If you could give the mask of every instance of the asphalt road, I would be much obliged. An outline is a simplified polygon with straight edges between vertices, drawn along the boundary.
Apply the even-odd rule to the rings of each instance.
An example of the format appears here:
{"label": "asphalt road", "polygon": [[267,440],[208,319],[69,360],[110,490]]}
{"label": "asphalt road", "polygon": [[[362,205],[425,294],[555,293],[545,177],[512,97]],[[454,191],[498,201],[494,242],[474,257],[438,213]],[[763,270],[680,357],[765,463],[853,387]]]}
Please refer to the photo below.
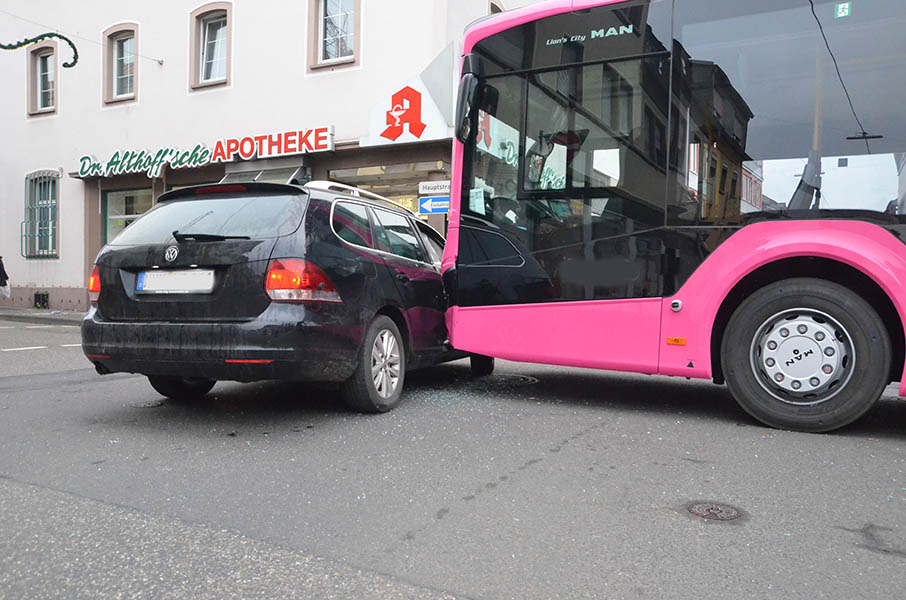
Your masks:
{"label": "asphalt road", "polygon": [[[205,401],[187,404],[163,401],[141,376],[97,376],[80,353],[77,329],[0,321],[0,598],[88,597],[431,598],[901,598],[906,580],[906,408],[892,386],[868,417],[836,434],[812,435],[765,429],[738,409],[724,388],[709,383],[499,362],[492,377],[472,379],[465,361],[410,374],[403,404],[389,415],[363,416],[343,411],[333,389],[293,384],[218,384]],[[691,517],[685,506],[694,501],[715,501],[739,508],[744,517],[729,523]]]}

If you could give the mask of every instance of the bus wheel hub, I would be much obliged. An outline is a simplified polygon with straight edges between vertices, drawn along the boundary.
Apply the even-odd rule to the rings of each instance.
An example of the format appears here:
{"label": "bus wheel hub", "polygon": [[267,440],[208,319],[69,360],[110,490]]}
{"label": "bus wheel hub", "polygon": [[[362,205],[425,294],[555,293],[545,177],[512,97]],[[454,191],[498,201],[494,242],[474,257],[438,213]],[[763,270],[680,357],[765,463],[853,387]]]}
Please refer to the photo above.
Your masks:
{"label": "bus wheel hub", "polygon": [[836,319],[818,310],[802,308],[785,310],[772,316],[761,325],[752,344],[752,367],[756,378],[764,389],[782,401],[795,404],[816,404],[827,400],[843,387],[851,373],[854,360],[852,339],[846,329]]}

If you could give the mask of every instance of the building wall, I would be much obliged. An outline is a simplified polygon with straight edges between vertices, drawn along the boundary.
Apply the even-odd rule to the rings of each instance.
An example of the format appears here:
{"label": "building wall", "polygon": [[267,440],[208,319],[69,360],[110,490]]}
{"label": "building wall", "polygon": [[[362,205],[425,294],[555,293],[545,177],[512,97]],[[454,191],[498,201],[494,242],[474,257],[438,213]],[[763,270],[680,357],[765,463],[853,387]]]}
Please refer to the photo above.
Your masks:
{"label": "building wall", "polygon": [[[50,296],[69,299],[71,290],[84,288],[91,259],[84,239],[95,209],[86,199],[98,196],[92,184],[68,175],[78,171],[80,155],[91,154],[104,161],[116,150],[189,147],[224,137],[334,124],[337,145],[354,144],[368,133],[369,110],[411,78],[415,77],[452,43],[457,57],[465,25],[489,12],[489,0],[361,0],[361,58],[358,65],[308,72],[309,0],[291,2],[240,0],[232,1],[232,65],[229,85],[190,91],[190,13],[204,3],[184,0],[152,3],[138,1],[73,3],[60,0],[48,0],[37,3],[18,3],[0,18],[0,39],[10,41],[48,31],[58,31],[72,38],[79,50],[79,63],[72,69],[58,69],[56,114],[28,117],[27,49],[0,52],[0,72],[6,92],[0,96],[0,129],[7,144],[0,161],[0,250],[15,287],[60,290]],[[23,217],[24,175],[40,168],[62,171],[59,187],[59,259],[26,260],[20,256],[19,228]],[[138,100],[133,102],[104,105],[103,31],[117,23],[138,23]],[[57,62],[62,63],[72,58],[67,44],[58,42]],[[502,0],[505,9],[531,3],[527,0]]]}

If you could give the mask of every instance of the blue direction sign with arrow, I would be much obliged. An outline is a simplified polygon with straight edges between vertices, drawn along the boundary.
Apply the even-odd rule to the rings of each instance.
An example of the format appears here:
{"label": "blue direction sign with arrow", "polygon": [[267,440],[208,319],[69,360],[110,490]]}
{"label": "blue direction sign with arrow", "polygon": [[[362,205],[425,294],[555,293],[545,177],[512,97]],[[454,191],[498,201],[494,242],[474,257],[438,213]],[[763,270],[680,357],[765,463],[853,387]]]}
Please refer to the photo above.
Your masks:
{"label": "blue direction sign with arrow", "polygon": [[450,197],[448,196],[439,196],[423,197],[419,199],[419,214],[445,214],[449,212]]}

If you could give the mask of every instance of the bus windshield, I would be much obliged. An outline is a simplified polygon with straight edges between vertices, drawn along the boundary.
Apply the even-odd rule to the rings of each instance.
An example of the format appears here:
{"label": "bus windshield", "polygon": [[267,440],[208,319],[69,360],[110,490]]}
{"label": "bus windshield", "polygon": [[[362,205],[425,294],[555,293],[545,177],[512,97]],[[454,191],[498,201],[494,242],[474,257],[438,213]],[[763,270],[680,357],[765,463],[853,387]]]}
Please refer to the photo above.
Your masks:
{"label": "bus windshield", "polygon": [[[900,111],[906,88],[906,38],[902,37],[903,7],[899,0],[877,0],[846,18],[815,19],[807,0],[792,2],[722,2],[720,10],[706,0],[676,0],[674,13],[669,2],[629,2],[559,15],[513,28],[479,42],[473,50],[485,67],[463,181],[462,210],[479,216],[497,213],[511,220],[520,212],[506,202],[567,190],[573,199],[576,191],[605,190],[664,212],[665,225],[738,224],[745,213],[803,210],[860,210],[900,214],[905,212],[902,170],[906,145],[906,122]],[[818,1],[818,15],[830,16],[833,3]]]}
{"label": "bus windshield", "polygon": [[[506,265],[525,260],[535,272],[526,291],[493,300],[505,302],[668,296],[737,228],[755,218],[878,218],[897,221],[906,211],[906,121],[901,114],[906,91],[906,8],[900,0],[878,0],[845,17],[834,18],[834,3],[816,0],[814,14],[808,0],[758,2],[691,0],[634,0],[545,17],[480,39],[471,50],[482,68],[468,140],[459,166],[461,226],[477,229],[460,238],[459,265]],[[589,265],[602,260],[611,261],[606,276]],[[677,256],[664,271],[665,245]]]}

